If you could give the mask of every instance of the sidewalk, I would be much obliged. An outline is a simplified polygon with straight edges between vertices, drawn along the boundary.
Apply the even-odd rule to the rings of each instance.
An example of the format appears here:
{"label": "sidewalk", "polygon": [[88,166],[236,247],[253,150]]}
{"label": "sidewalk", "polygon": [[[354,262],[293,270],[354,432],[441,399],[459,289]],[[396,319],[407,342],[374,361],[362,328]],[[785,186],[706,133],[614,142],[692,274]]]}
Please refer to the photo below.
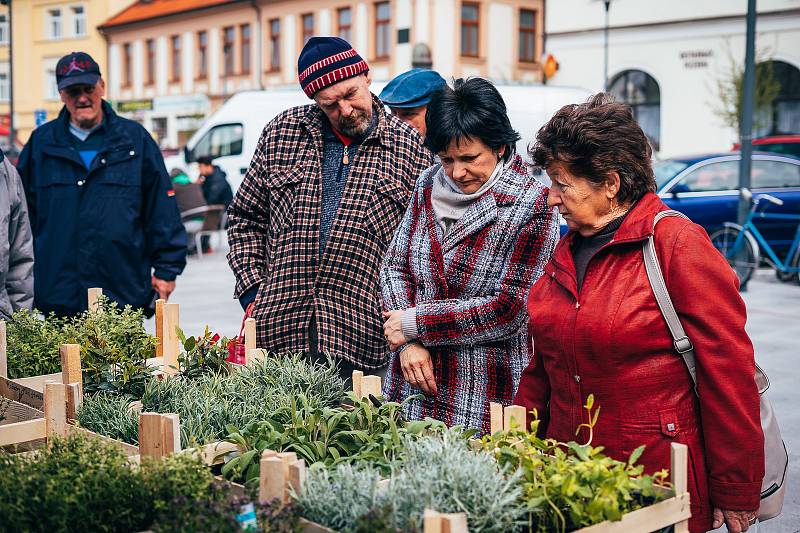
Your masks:
{"label": "sidewalk", "polygon": [[[779,282],[771,270],[761,270],[749,284],[748,291],[742,294],[747,306],[748,314],[747,329],[753,341],[757,361],[771,379],[770,397],[776,411],[790,457],[787,492],[783,515],[760,526],[758,531],[762,533],[800,533],[800,410],[797,406],[800,399],[800,285]],[[170,301],[180,303],[180,323],[186,335],[198,335],[207,324],[212,330],[229,337],[238,333],[242,318],[242,311],[237,301],[233,299],[234,279],[225,259],[225,251],[220,250],[210,256],[190,259],[185,272],[178,280],[176,290]],[[150,331],[155,330],[151,319],[147,326]]]}

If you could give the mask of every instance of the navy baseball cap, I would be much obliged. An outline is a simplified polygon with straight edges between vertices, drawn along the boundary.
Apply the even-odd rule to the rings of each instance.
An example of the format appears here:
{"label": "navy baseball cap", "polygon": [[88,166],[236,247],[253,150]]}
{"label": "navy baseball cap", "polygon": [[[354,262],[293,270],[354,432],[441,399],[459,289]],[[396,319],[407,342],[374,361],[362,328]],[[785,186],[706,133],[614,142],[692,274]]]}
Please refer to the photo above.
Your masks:
{"label": "navy baseball cap", "polygon": [[56,78],[58,90],[61,90],[74,85],[95,85],[101,76],[99,65],[93,59],[89,54],[82,52],[73,52],[59,59],[56,68]]}
{"label": "navy baseball cap", "polygon": [[434,93],[442,89],[446,84],[444,78],[435,71],[425,69],[415,68],[397,76],[388,83],[380,93],[379,97],[388,107],[405,108],[413,108],[428,104]]}

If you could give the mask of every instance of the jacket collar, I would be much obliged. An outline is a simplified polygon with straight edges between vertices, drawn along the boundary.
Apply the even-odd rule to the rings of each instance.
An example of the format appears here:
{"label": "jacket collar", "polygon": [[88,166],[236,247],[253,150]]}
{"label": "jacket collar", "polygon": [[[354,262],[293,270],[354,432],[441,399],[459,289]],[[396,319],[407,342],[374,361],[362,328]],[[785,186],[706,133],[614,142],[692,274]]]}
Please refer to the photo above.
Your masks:
{"label": "jacket collar", "polygon": [[[648,192],[640,199],[625,218],[620,227],[616,232],[612,241],[602,249],[633,242],[641,242],[653,235],[653,223],[656,214],[668,208],[655,193]],[[558,243],[553,253],[550,264],[545,270],[545,274],[554,278],[577,297],[577,290],[576,271],[571,250],[576,232],[571,230]]]}
{"label": "jacket collar", "polygon": [[[461,241],[495,221],[500,213],[498,208],[512,205],[525,191],[525,185],[530,178],[527,175],[527,170],[520,156],[517,153],[504,170],[496,184],[467,208],[461,219],[456,222],[448,233],[443,237],[442,248],[444,253],[456,247]],[[431,184],[438,173],[445,171],[440,163],[430,175]]]}
{"label": "jacket collar", "polygon": [[[121,119],[113,110],[110,104],[106,101],[102,100],[101,104],[104,116],[103,120],[106,131],[106,147],[109,148],[122,144],[132,144],[132,140],[124,132],[122,128],[117,127]],[[71,147],[69,140],[69,128],[70,114],[64,105],[56,119],[56,127],[49,129],[43,140],[46,144],[59,147]]]}
{"label": "jacket collar", "polygon": [[[377,116],[377,123],[375,128],[370,133],[360,144],[365,145],[377,142],[387,147],[391,146],[391,134],[387,125],[387,119],[385,109],[383,103],[372,93],[373,111]],[[302,124],[312,133],[312,135],[319,138],[321,143],[324,134],[323,131],[327,117],[318,105],[315,103],[309,106],[309,111],[301,120]]]}

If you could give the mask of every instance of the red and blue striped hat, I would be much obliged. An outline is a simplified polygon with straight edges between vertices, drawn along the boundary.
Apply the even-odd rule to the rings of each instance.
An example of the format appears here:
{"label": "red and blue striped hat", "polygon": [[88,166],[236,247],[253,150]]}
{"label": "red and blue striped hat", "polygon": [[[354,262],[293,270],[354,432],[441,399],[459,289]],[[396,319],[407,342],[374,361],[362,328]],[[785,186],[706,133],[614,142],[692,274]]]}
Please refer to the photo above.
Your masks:
{"label": "red and blue striped hat", "polygon": [[359,75],[370,70],[368,65],[346,40],[336,37],[326,37],[311,37],[301,51],[298,61],[299,83],[306,94],[310,99],[319,91],[343,80]]}

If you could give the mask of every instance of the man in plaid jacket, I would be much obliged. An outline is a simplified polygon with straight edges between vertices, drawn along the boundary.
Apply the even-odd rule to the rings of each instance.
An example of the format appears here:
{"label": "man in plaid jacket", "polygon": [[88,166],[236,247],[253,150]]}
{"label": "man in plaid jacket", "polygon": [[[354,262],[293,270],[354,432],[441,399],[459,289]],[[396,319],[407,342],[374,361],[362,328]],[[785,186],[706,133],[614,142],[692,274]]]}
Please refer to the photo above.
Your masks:
{"label": "man in plaid jacket", "polygon": [[416,130],[385,112],[382,103],[369,92],[369,66],[346,41],[333,37],[313,37],[303,48],[298,63],[300,85],[315,104],[293,108],[281,113],[264,128],[248,172],[229,210],[229,262],[236,278],[235,295],[257,321],[258,346],[274,352],[306,352],[313,361],[330,355],[337,359],[344,378],[354,369],[375,371],[385,366],[389,350],[382,329],[379,270],[385,251],[404,212],[417,178],[433,161]]}

